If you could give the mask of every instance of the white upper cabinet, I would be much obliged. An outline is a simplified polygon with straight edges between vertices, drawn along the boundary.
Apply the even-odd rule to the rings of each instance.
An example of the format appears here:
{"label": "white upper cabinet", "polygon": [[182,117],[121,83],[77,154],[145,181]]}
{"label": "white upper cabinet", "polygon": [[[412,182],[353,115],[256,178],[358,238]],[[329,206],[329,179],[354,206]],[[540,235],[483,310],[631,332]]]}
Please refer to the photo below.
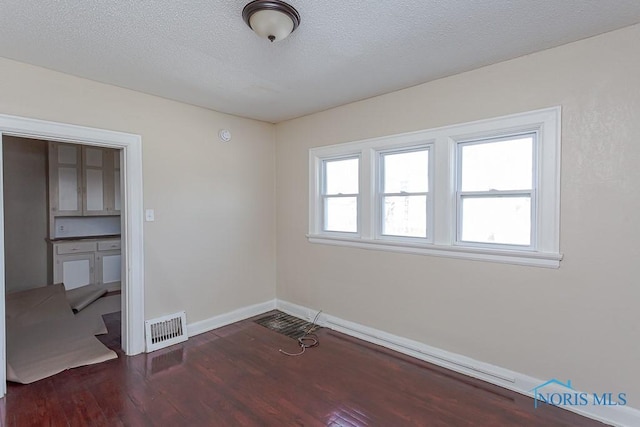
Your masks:
{"label": "white upper cabinet", "polygon": [[50,205],[51,216],[92,216],[119,215],[121,206],[120,169],[120,154],[118,150],[64,143],[50,142],[49,147]]}
{"label": "white upper cabinet", "polygon": [[82,147],[84,166],[83,177],[85,197],[83,199],[83,209],[86,214],[106,214],[107,208],[105,201],[105,193],[104,188],[106,183],[104,178],[105,170],[104,160],[105,156],[103,150],[99,148]]}
{"label": "white upper cabinet", "polygon": [[49,145],[50,209],[53,215],[82,215],[81,161],[81,153],[80,146],[68,144],[61,144],[49,142]]}

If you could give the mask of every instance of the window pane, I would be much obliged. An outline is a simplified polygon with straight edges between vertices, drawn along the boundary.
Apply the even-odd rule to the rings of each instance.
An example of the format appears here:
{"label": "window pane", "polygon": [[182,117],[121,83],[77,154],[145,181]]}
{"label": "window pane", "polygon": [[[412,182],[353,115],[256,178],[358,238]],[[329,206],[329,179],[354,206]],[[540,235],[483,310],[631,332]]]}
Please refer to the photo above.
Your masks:
{"label": "window pane", "polygon": [[383,204],[384,208],[383,227],[382,234],[387,235],[427,238],[427,197],[423,195],[419,196],[394,196],[384,197]]}
{"label": "window pane", "polygon": [[327,197],[325,200],[325,231],[352,232],[357,232],[357,197]]}
{"label": "window pane", "polygon": [[461,191],[517,190],[531,189],[533,172],[533,135],[515,139],[475,144],[461,145],[461,166],[462,170]]}
{"label": "window pane", "polygon": [[353,158],[351,159],[325,161],[325,179],[326,181],[325,194],[329,195],[342,194],[356,194],[359,192],[358,175],[359,158]]}
{"label": "window pane", "polygon": [[530,197],[504,197],[482,198],[471,197],[462,199],[462,231],[461,240],[471,242],[522,245],[530,245],[531,227],[531,204]]}
{"label": "window pane", "polygon": [[383,189],[383,193],[420,192],[428,192],[428,150],[418,151],[383,155],[384,180]]}

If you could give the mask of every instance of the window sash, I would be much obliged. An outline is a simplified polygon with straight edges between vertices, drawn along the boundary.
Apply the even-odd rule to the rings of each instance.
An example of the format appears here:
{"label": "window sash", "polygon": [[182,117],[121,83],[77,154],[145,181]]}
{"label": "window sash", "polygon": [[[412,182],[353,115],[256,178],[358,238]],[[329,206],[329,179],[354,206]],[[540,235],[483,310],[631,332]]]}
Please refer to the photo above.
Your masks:
{"label": "window sash", "polygon": [[[322,232],[330,234],[332,233],[352,235],[360,233],[360,214],[361,210],[360,203],[360,191],[361,183],[360,177],[361,159],[359,155],[348,155],[346,156],[339,156],[322,159],[321,174],[321,186],[320,190],[321,208],[321,228]],[[327,193],[327,171],[326,167],[328,163],[332,162],[348,160],[352,160],[357,159],[358,171],[358,193],[341,193],[331,194]],[[356,198],[356,231],[341,231],[328,229],[329,214],[328,209],[328,199],[338,199],[341,198]]]}
{"label": "window sash", "polygon": [[[346,233],[353,234],[358,233],[358,220],[359,210],[358,206],[359,204],[357,195],[343,195],[333,196],[323,196],[323,231],[331,233]],[[355,214],[355,231],[333,229],[329,228],[329,214],[329,201],[337,199],[355,199],[355,206],[356,210],[354,214]]]}
{"label": "window sash", "polygon": [[[470,146],[475,146],[487,144],[505,142],[522,139],[528,137],[532,138],[531,150],[532,166],[531,164],[532,171],[531,190],[537,186],[536,182],[538,163],[538,158],[537,154],[538,148],[538,138],[539,136],[537,131],[527,131],[523,132],[510,133],[506,132],[497,134],[499,135],[471,139],[459,140],[456,141],[456,162],[455,166],[456,178],[456,191],[462,191],[462,152],[463,148]],[[518,189],[511,189],[509,190],[495,190],[498,191],[518,191]],[[519,190],[527,190],[530,188],[522,188]]]}
{"label": "window sash", "polygon": [[338,196],[345,193],[327,193],[327,163],[351,160],[357,160],[358,172],[357,170],[358,178],[358,193],[352,193],[355,194],[359,194],[361,190],[360,189],[360,166],[361,161],[359,155],[350,155],[346,156],[333,157],[322,159],[321,184],[321,196]]}
{"label": "window sash", "polygon": [[[428,243],[432,241],[433,202],[431,192],[434,180],[432,170],[433,158],[432,153],[432,144],[423,144],[418,146],[406,147],[377,151],[377,168],[374,172],[376,175],[376,192],[375,197],[376,203],[375,220],[375,237],[378,239],[415,241]],[[426,150],[428,157],[427,169],[428,177],[428,191],[418,192],[385,192],[384,186],[385,180],[385,156],[389,155],[421,152]],[[424,224],[426,232],[424,237],[412,236],[397,234],[384,233],[385,211],[385,199],[388,197],[405,197],[418,196],[426,196],[426,223]]]}
{"label": "window sash", "polygon": [[[456,236],[455,244],[458,245],[476,247],[485,247],[526,250],[534,251],[536,248],[536,235],[537,225],[535,221],[535,190],[498,191],[495,190],[491,191],[463,192],[458,192],[456,197],[457,213]],[[490,199],[509,198],[528,198],[530,201],[530,214],[529,245],[502,243],[480,242],[470,240],[463,240],[463,223],[464,219],[463,206],[463,200],[474,198]]]}
{"label": "window sash", "polygon": [[[424,192],[422,193],[397,193],[399,194],[389,193],[381,195],[379,208],[380,210],[380,222],[378,231],[380,238],[412,239],[426,240],[429,236],[429,229],[428,225],[429,221],[429,211],[430,199],[428,193]],[[424,197],[425,201],[424,213],[425,219],[423,224],[421,224],[424,228],[425,232],[424,236],[415,236],[415,235],[386,232],[385,228],[386,212],[386,203],[387,199],[393,197]]]}
{"label": "window sash", "polygon": [[[485,137],[456,141],[456,157],[455,166],[456,186],[455,197],[456,211],[455,236],[454,245],[487,248],[499,248],[533,251],[537,249],[537,197],[538,177],[538,144],[539,136],[537,131],[526,131],[513,133],[504,132],[495,136]],[[531,182],[532,188],[525,189],[511,190],[467,191],[461,191],[463,180],[462,174],[463,168],[463,158],[462,151],[465,146],[488,144],[520,139],[529,135],[532,139],[531,149],[532,163],[532,177]],[[462,239],[463,206],[462,199],[471,198],[530,197],[530,237],[528,245],[468,241]]]}

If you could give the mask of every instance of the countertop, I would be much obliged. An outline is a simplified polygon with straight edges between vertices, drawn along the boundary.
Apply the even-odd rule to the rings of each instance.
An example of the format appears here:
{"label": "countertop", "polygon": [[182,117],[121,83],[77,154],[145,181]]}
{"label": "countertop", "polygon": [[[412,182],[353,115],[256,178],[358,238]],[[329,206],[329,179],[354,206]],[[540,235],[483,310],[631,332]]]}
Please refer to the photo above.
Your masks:
{"label": "countertop", "polygon": [[56,238],[52,239],[47,237],[45,240],[50,243],[57,243],[73,241],[96,241],[110,239],[120,239],[122,235],[118,234],[111,234],[113,235],[90,236],[72,237],[68,237]]}

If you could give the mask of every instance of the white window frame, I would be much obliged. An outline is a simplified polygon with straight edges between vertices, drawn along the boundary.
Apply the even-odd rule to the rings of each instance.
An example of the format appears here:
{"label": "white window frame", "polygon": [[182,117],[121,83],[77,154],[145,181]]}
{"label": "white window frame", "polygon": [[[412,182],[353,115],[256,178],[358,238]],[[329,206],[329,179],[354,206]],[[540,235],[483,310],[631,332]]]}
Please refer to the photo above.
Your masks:
{"label": "white window frame", "polygon": [[[433,143],[408,147],[394,148],[379,150],[375,151],[377,160],[375,174],[374,178],[376,182],[375,207],[375,223],[374,234],[376,239],[391,241],[422,244],[433,242],[433,152]],[[382,233],[384,218],[384,197],[393,194],[384,192],[384,173],[385,175],[383,156],[388,155],[416,152],[421,151],[428,151],[428,188],[426,193],[398,193],[397,196],[425,195],[427,199],[426,209],[427,209],[426,237],[401,236],[397,235],[386,235]]]}
{"label": "white window frame", "polygon": [[[309,231],[308,242],[370,249],[552,268],[558,268],[562,257],[559,245],[561,138],[561,107],[554,107],[445,127],[309,149]],[[461,243],[457,237],[459,227],[457,209],[458,145],[465,142],[520,134],[536,133],[534,164],[534,192],[532,196],[532,247],[507,246]],[[379,192],[381,175],[379,153],[398,150],[409,150],[418,147],[429,147],[430,199],[432,203],[428,239],[381,236]],[[323,232],[321,207],[322,159],[359,156],[360,192],[358,202],[358,234]]]}
{"label": "white window frame", "polygon": [[[456,159],[455,163],[456,181],[456,234],[454,244],[459,246],[463,246],[487,248],[510,249],[531,251],[535,251],[537,246],[537,202],[536,193],[539,186],[538,181],[538,142],[539,138],[538,131],[528,131],[494,137],[456,141]],[[527,190],[500,190],[478,191],[462,191],[461,187],[462,181],[462,147],[509,140],[532,135],[532,188]],[[531,226],[530,235],[530,245],[519,245],[462,241],[462,199],[476,197],[517,197],[522,195],[530,197],[531,204],[530,209]]]}
{"label": "white window frame", "polygon": [[[361,206],[360,202],[361,198],[361,191],[359,187],[358,193],[350,194],[337,194],[327,195],[326,192],[327,183],[326,170],[326,166],[327,162],[358,159],[358,170],[360,173],[361,165],[360,155],[356,155],[352,155],[333,157],[323,158],[320,163],[321,173],[320,185],[321,221],[321,226],[320,228],[323,234],[350,236],[359,236],[360,224],[360,218]],[[339,198],[341,197],[356,197],[356,203],[357,214],[356,221],[356,231],[354,232],[327,230],[325,228],[327,221],[327,198]],[[360,177],[358,177],[358,182],[360,182]]]}

